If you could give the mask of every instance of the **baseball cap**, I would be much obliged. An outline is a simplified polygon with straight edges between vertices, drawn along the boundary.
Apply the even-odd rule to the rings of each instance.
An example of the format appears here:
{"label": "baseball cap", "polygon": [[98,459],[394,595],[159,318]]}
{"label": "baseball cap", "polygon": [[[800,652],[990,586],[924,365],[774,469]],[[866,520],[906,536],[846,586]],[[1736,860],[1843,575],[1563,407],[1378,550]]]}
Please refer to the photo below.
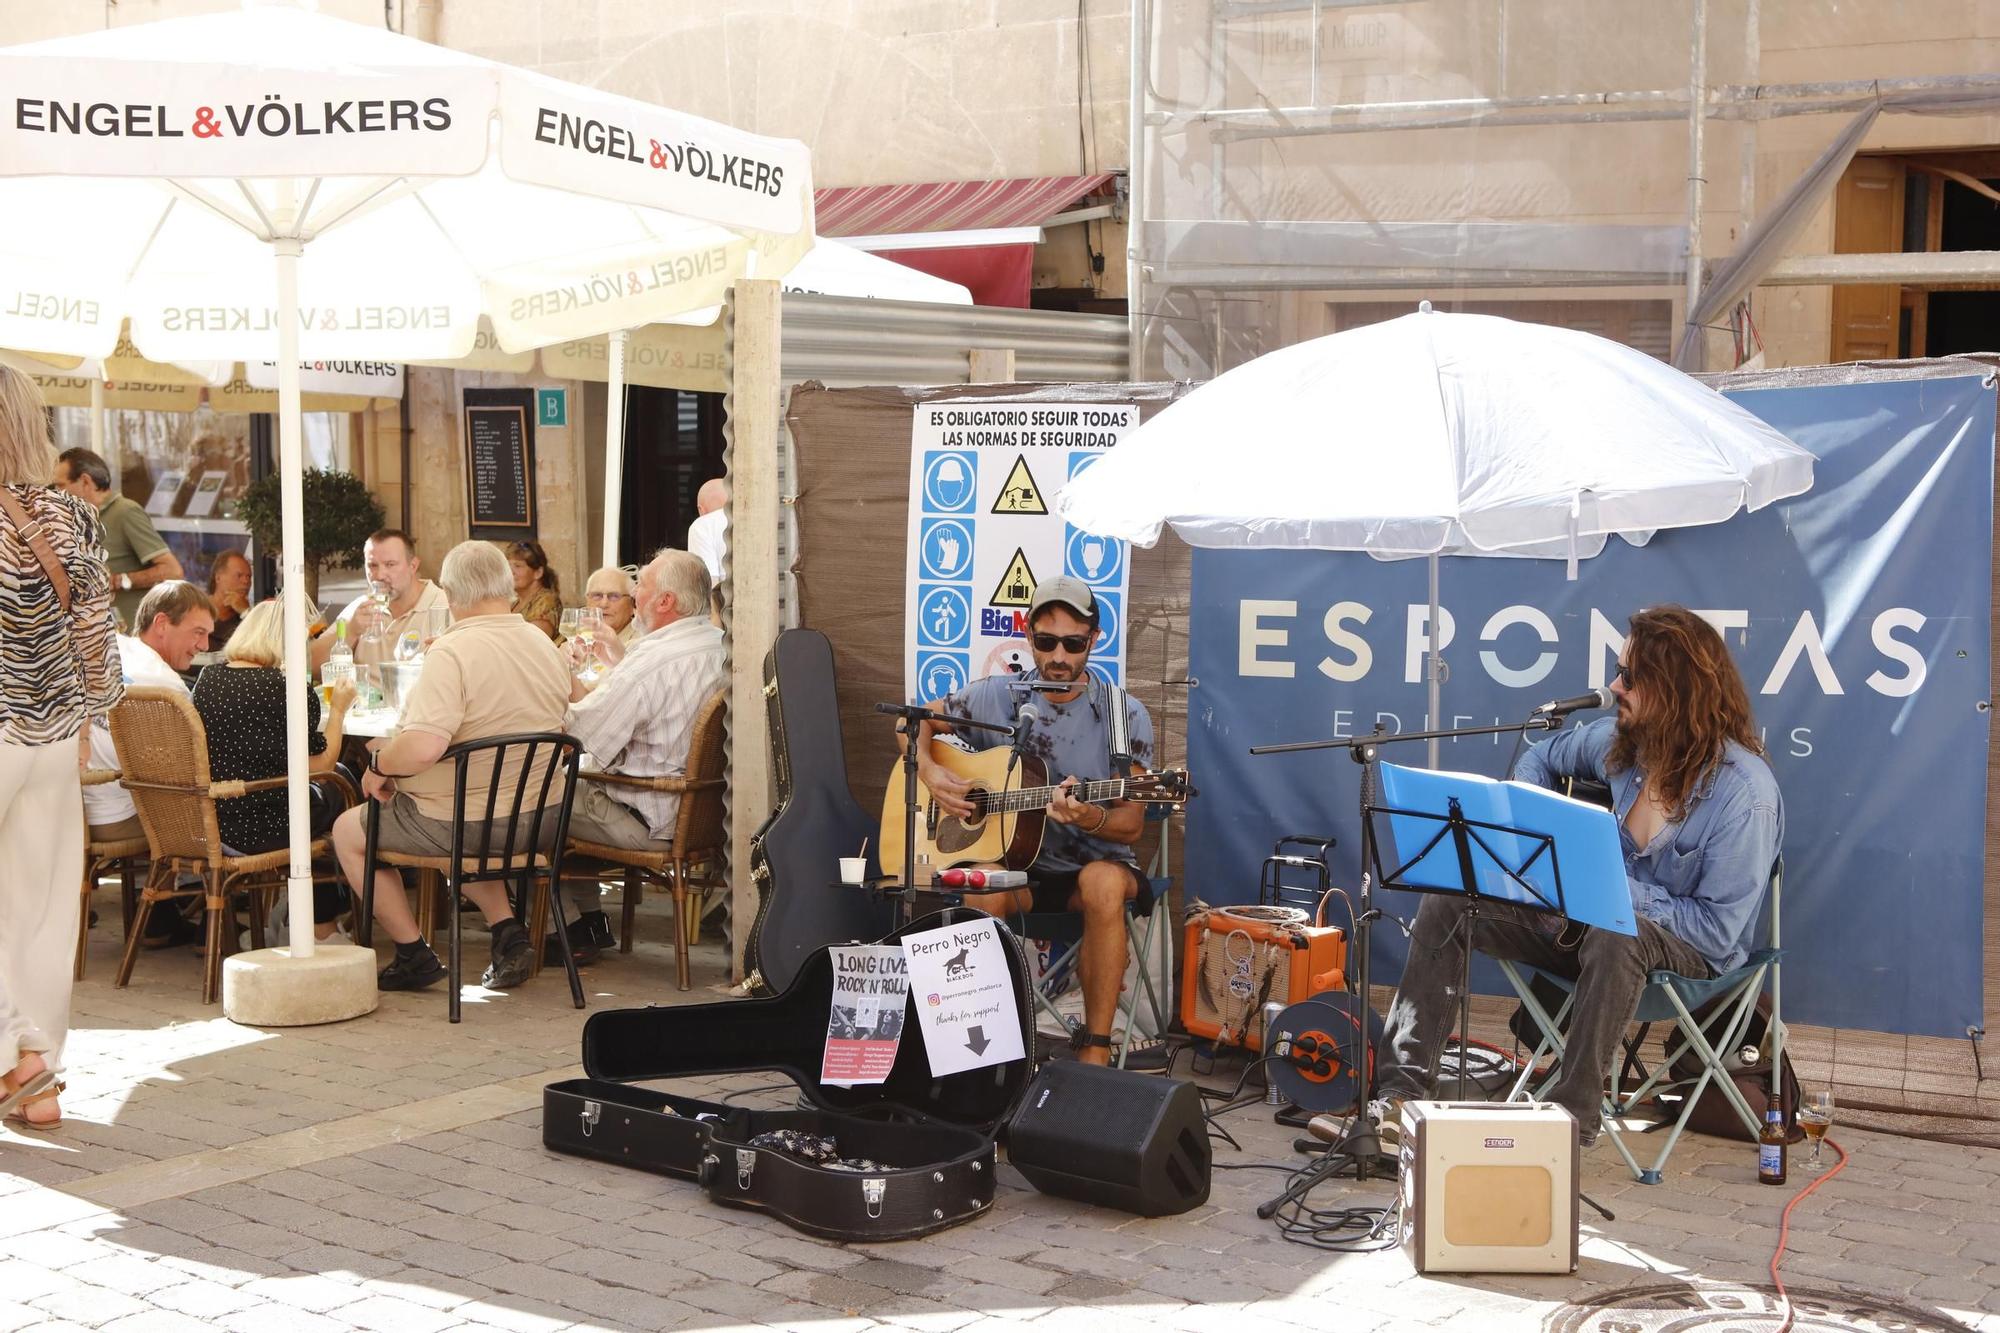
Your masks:
{"label": "baseball cap", "polygon": [[1089,587],[1075,578],[1063,574],[1043,580],[1036,584],[1028,614],[1031,619],[1049,605],[1062,604],[1076,613],[1080,618],[1094,621],[1096,612],[1094,597]]}

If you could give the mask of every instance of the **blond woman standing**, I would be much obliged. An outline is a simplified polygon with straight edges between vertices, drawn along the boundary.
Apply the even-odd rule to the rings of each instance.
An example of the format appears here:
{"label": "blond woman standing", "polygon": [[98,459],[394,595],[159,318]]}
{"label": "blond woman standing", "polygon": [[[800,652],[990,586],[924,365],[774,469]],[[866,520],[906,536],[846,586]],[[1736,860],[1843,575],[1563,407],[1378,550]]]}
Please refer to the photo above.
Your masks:
{"label": "blond woman standing", "polygon": [[29,377],[0,364],[0,1070],[0,1113],[10,1126],[46,1131],[60,1124],[64,1044],[68,1033],[84,837],[79,771],[88,757],[88,720],[106,713],[124,694],[98,514],[92,505],[48,487],[57,464],[40,391]]}

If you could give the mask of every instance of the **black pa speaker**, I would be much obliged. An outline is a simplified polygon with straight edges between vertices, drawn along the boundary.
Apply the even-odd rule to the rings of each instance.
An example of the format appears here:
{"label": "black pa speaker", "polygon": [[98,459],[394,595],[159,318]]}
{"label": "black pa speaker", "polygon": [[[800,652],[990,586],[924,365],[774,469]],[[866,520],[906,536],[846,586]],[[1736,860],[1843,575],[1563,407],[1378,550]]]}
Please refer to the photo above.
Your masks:
{"label": "black pa speaker", "polygon": [[1205,1203],[1210,1191],[1211,1156],[1199,1092],[1194,1083],[1071,1061],[1044,1063],[1008,1127],[1008,1159],[1038,1191],[1153,1217],[1181,1213]]}

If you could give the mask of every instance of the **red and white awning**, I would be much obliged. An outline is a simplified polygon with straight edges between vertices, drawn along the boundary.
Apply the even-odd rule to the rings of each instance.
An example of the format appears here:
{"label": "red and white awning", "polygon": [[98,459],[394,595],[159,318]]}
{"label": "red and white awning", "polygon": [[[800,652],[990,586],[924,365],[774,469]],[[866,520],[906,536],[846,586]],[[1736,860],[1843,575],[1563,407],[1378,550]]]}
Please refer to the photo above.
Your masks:
{"label": "red and white awning", "polygon": [[1107,189],[1111,173],[1088,175],[832,188],[815,191],[816,229],[820,235],[852,237],[858,247],[968,288],[979,305],[1023,308],[1029,305],[1035,229],[1086,196]]}
{"label": "red and white awning", "polygon": [[1103,190],[1112,178],[1111,172],[1088,175],[827,188],[815,190],[815,230],[822,236],[874,235],[907,232],[1037,226],[1085,196]]}

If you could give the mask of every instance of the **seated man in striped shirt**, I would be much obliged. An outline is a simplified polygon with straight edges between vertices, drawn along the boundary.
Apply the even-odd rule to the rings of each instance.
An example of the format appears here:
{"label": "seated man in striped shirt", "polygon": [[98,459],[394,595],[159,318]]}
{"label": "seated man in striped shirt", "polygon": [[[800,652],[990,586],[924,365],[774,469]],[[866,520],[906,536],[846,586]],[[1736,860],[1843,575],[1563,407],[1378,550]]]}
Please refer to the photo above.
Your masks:
{"label": "seated man in striped shirt", "polygon": [[[663,549],[639,574],[634,592],[635,618],[645,633],[628,648],[611,635],[599,635],[587,650],[612,666],[593,687],[575,679],[565,727],[589,752],[583,768],[637,777],[684,777],[695,718],[702,704],[727,678],[723,633],[708,617],[711,583],[702,559],[683,550]],[[679,798],[674,795],[584,781],[575,795],[569,831],[577,839],[641,851],[664,850],[675,830]]]}

